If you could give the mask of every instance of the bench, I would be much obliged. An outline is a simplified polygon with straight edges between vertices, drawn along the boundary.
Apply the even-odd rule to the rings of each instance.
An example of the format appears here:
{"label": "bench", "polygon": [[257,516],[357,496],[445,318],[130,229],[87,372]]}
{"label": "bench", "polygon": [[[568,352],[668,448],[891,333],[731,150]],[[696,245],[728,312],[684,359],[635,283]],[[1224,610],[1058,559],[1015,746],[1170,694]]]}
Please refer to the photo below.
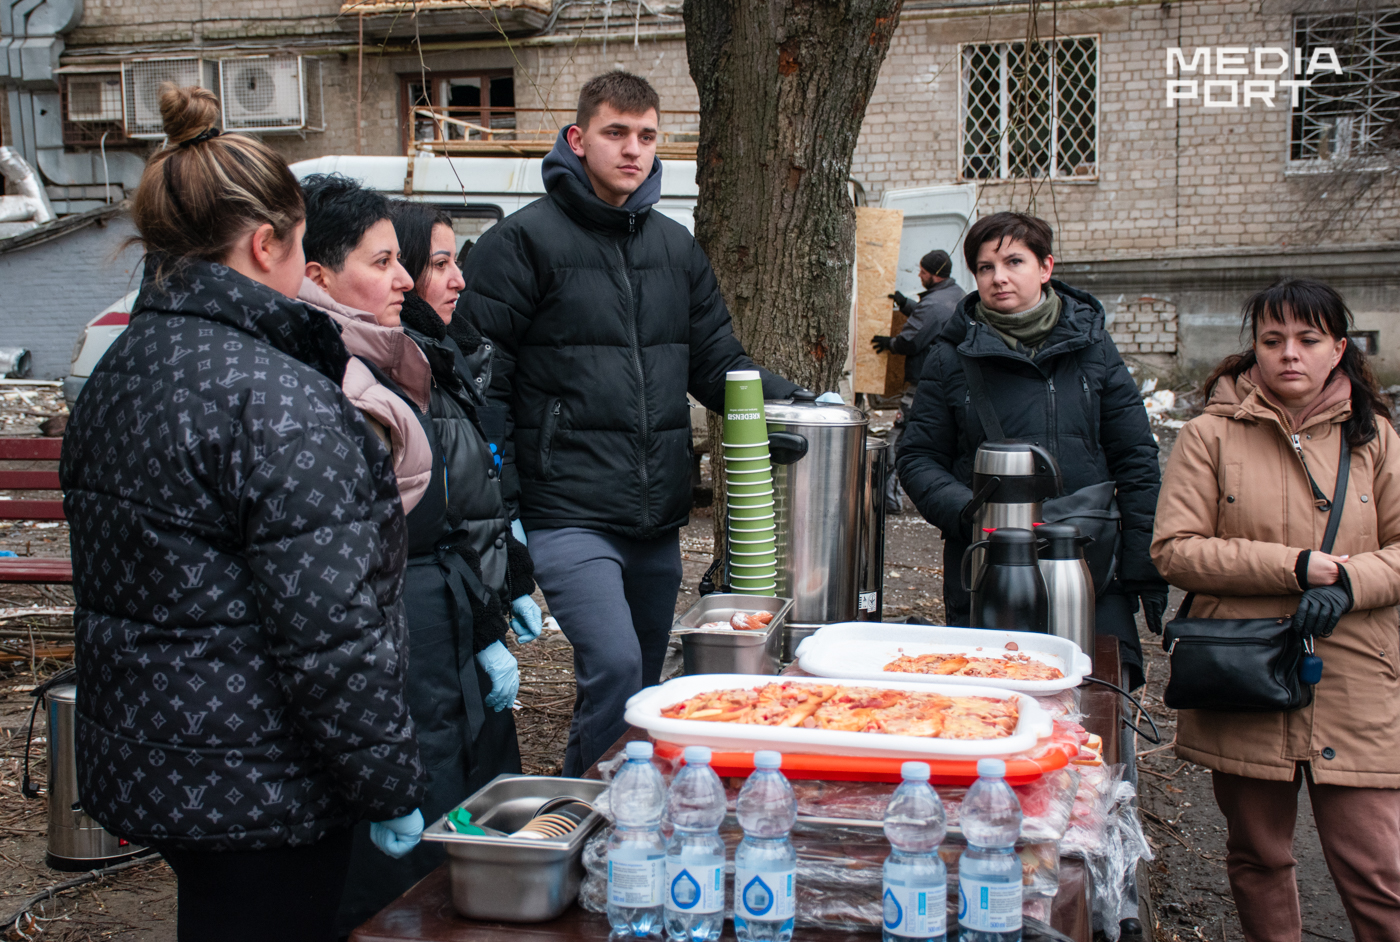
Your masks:
{"label": "bench", "polygon": [[[25,557],[2,557],[0,561],[0,583],[72,584],[72,565],[70,559]],[[61,455],[62,438],[0,438],[0,461],[58,461]],[[65,517],[61,499],[0,499],[0,520],[64,521]],[[0,470],[0,490],[61,490],[58,471],[54,470]]]}

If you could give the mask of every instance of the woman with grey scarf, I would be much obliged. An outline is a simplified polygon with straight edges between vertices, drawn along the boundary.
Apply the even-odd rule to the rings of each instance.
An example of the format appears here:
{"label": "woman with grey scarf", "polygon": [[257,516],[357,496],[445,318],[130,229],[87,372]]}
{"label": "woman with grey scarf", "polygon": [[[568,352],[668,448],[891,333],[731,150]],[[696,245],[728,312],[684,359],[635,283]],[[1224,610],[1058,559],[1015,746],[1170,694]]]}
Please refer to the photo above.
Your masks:
{"label": "woman with grey scarf", "polygon": [[[1142,684],[1142,656],[1134,616],[1141,602],[1147,626],[1159,633],[1168,590],[1148,556],[1160,478],[1156,445],[1140,394],[1104,324],[1104,308],[1092,295],[1053,279],[1052,230],[1043,219],[1008,211],[983,218],[971,227],[964,242],[965,259],[976,278],[978,291],[965,297],[928,352],[897,461],[901,484],[927,521],[942,529],[944,537],[944,594],[947,624],[968,624],[970,600],[957,575],[958,563],[973,537],[963,511],[971,499],[972,464],[977,449],[988,437],[978,408],[991,406],[1005,438],[1041,444],[1056,458],[1065,494],[1113,480],[1121,530],[1113,565],[1097,576],[1096,632],[1119,637],[1128,686]],[[973,401],[978,387],[984,390],[982,403]]]}

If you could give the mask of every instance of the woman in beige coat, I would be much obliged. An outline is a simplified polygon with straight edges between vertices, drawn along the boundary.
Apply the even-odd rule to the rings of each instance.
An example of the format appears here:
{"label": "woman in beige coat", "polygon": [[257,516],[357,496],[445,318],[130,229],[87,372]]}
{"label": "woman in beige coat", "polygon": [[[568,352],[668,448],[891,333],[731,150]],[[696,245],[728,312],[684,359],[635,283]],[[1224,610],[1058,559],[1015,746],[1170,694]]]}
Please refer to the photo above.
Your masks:
{"label": "woman in beige coat", "polygon": [[[1346,341],[1351,314],[1335,291],[1317,281],[1291,281],[1260,291],[1245,304],[1245,323],[1254,339],[1251,350],[1223,361],[1207,384],[1207,408],[1183,428],[1168,462],[1155,521],[1152,559],[1169,583],[1196,593],[1191,618],[1254,618],[1292,615],[1315,640],[1325,667],[1311,706],[1289,713],[1180,712],[1176,747],[1179,757],[1212,769],[1215,797],[1229,824],[1227,870],[1246,940],[1300,940],[1301,923],[1292,844],[1299,788],[1306,778],[1324,854],[1358,940],[1400,939],[1400,629],[1400,444],[1363,353]],[[1320,552],[1344,436],[1352,448],[1349,481],[1332,555]]]}

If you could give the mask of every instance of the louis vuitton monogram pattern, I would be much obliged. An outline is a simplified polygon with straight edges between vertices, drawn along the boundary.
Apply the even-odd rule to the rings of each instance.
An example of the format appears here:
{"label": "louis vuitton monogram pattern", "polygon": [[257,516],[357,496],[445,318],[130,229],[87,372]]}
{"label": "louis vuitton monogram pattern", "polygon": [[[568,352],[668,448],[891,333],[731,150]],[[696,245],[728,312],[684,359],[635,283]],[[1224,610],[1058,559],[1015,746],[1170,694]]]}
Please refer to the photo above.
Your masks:
{"label": "louis vuitton monogram pattern", "polygon": [[347,354],[325,316],[214,263],[193,263],[161,286],[147,276],[130,327],[97,367],[72,412],[61,465],[65,510],[71,524],[79,675],[77,757],[83,807],[109,830],[135,841],[204,849],[255,849],[311,843],[332,827],[399,816],[418,806],[424,777],[403,692],[407,648],[402,599],[406,530],[389,455],[338,388]]}

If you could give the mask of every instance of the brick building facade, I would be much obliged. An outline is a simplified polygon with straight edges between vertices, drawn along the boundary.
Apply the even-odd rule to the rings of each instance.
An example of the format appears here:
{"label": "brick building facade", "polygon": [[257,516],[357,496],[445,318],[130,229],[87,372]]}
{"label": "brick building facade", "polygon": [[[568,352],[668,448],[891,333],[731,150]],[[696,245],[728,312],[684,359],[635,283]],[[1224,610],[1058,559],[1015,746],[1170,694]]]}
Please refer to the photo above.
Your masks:
{"label": "brick building facade", "polygon": [[[1400,372],[1395,321],[1400,208],[1394,195],[1370,193],[1364,211],[1341,212],[1326,226],[1328,185],[1340,192],[1367,172],[1346,154],[1383,137],[1375,122],[1400,118],[1367,101],[1349,111],[1344,97],[1290,107],[1287,90],[1276,89],[1275,106],[1208,107],[1198,99],[1167,105],[1168,79],[1224,79],[1213,71],[1167,75],[1167,49],[1181,48],[1188,63],[1201,48],[1242,47],[1248,63],[1256,47],[1290,49],[1330,34],[1309,32],[1331,8],[1328,0],[1151,0],[1072,0],[1039,9],[1032,32],[1028,6],[972,0],[908,0],[866,115],[851,175],[872,205],[889,189],[970,181],[979,183],[978,214],[1013,208],[1037,212],[1055,225],[1060,276],[1101,296],[1124,351],[1198,369],[1237,343],[1238,306],[1248,292],[1282,275],[1311,274],[1332,281],[1350,301],[1386,375]],[[647,76],[662,94],[666,130],[694,132],[698,105],[688,70],[679,1],[429,0],[414,19],[412,3],[258,0],[216,6],[192,0],[44,0],[48,5],[77,7],[76,21],[59,36],[54,84],[151,57],[201,57],[211,63],[262,55],[300,55],[317,64],[321,127],[266,136],[290,161],[326,154],[402,155],[413,133],[411,98],[425,96],[440,106],[466,100],[489,122],[514,108],[512,120],[552,127],[569,122],[581,82],[608,68],[626,68]],[[1350,6],[1341,14],[1386,37],[1396,25],[1390,11]],[[50,189],[70,210],[90,209],[103,194],[79,183]],[[18,79],[11,68],[5,139],[15,138]],[[145,155],[154,141],[119,141],[106,154]],[[64,152],[82,156],[95,148],[69,143]],[[1023,88],[1044,87],[1016,98],[1018,68]],[[1270,79],[1249,69],[1240,81]],[[1372,53],[1395,56],[1383,42]]]}

